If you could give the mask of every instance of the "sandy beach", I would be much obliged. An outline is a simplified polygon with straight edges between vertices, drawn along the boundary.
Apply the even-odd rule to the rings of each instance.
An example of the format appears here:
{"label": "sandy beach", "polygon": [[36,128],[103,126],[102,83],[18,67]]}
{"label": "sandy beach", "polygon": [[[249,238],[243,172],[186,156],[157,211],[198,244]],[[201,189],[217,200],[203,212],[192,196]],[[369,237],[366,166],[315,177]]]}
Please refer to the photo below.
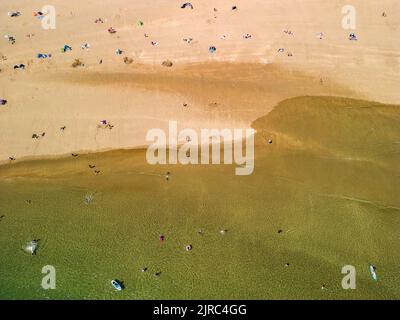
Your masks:
{"label": "sandy beach", "polygon": [[[32,14],[40,9],[27,0],[0,4],[1,21],[0,34],[15,36],[17,42],[12,45],[4,38],[0,43],[0,54],[7,59],[0,62],[0,95],[9,102],[0,111],[0,159],[60,155],[72,152],[93,151],[142,146],[146,144],[145,135],[150,128],[165,127],[167,120],[177,120],[182,127],[247,128],[251,122],[270,111],[278,102],[288,98],[304,95],[325,95],[354,97],[394,104],[399,101],[397,86],[400,76],[400,44],[392,39],[399,27],[397,13],[400,6],[393,1],[374,2],[356,1],[358,41],[348,41],[349,32],[341,26],[343,1],[239,1],[234,4],[230,1],[192,1],[194,9],[182,9],[179,1],[155,1],[150,5],[138,2],[114,1],[101,4],[55,1],[57,20],[56,30],[43,30],[40,21]],[[116,127],[112,130],[98,130],[99,120],[109,120]],[[35,57],[40,51],[53,54],[52,59],[40,60]],[[7,17],[7,12],[15,10],[22,12],[20,17]],[[77,68],[70,67],[75,59],[80,59],[85,65]],[[31,140],[32,134],[47,133],[40,141]],[[168,59],[174,64],[171,68],[161,67],[162,62]],[[14,70],[13,65],[24,63],[26,70]],[[72,51],[60,52],[64,45],[71,46]],[[111,27],[117,30],[114,35],[106,31]],[[210,53],[208,49],[214,45],[218,51]],[[131,65],[123,62],[124,57],[132,60]],[[80,48],[85,43],[91,44],[89,49]],[[124,52],[120,56],[115,53],[116,48]],[[100,17],[103,23],[94,23]]]}
{"label": "sandy beach", "polygon": [[[399,173],[400,149],[400,41],[400,1],[353,0],[355,29],[344,28],[347,0],[194,0],[187,4],[177,0],[131,1],[126,0],[52,1],[56,14],[44,13],[35,0],[0,1],[0,299],[124,299],[128,300],[165,299],[400,299],[398,233],[400,226]],[[255,129],[251,174],[240,176],[234,174],[243,163],[213,165],[151,164],[146,155],[146,133],[155,128],[168,131],[169,121],[177,121],[178,129]],[[53,266],[57,271],[57,289],[44,291],[42,266]],[[343,267],[351,265],[357,270],[357,290],[343,287]],[[42,22],[54,17],[55,29],[44,29]],[[191,158],[191,150],[182,157]]]}

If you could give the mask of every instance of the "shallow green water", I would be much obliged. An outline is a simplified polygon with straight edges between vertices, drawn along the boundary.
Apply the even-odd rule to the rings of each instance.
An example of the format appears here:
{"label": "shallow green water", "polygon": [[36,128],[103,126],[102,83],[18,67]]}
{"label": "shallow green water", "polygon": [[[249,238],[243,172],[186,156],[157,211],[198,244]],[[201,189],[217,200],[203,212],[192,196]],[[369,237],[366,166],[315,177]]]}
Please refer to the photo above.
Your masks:
{"label": "shallow green water", "polygon": [[[78,158],[24,162],[0,168],[0,226],[0,299],[282,299],[286,298],[303,299],[392,299],[400,297],[398,264],[400,260],[399,245],[400,211],[398,168],[400,149],[400,113],[396,107],[343,99],[323,98],[299,98],[284,102],[266,117],[254,122],[258,131],[254,175],[246,177],[234,176],[234,166],[150,166],[146,164],[144,151],[136,150],[83,155]],[[56,266],[57,289],[48,291],[41,289],[41,268],[46,265]],[[357,270],[357,289],[346,291],[341,286],[343,265],[354,265]],[[38,254],[32,257],[22,251],[22,245],[33,239],[40,239]],[[115,278],[123,280],[127,289],[119,293],[113,291],[109,282]],[[371,280],[368,269],[370,262],[377,267],[378,283]],[[88,167],[94,163],[102,173],[96,177]],[[84,203],[84,196],[94,192],[94,200],[88,205]],[[167,182],[164,177],[166,171],[171,171],[171,180]],[[191,253],[184,250],[187,244],[194,245]],[[273,145],[265,142],[268,137],[273,137]],[[161,234],[165,235],[166,242],[158,241]],[[141,267],[149,267],[146,273],[141,272]],[[223,236],[222,229],[229,230]],[[158,278],[154,272],[162,272]]]}

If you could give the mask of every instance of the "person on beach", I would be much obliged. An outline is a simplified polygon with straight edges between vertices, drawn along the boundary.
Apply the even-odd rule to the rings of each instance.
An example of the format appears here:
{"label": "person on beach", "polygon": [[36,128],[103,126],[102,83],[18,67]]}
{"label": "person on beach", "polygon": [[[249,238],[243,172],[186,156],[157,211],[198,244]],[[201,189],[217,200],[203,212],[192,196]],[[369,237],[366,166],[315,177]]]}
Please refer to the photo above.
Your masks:
{"label": "person on beach", "polygon": [[357,41],[358,39],[356,35],[357,34],[351,33],[349,36],[349,40],[352,41]]}
{"label": "person on beach", "polygon": [[0,105],[6,105],[7,104],[7,100],[4,99],[0,99]]}
{"label": "person on beach", "polygon": [[18,11],[14,12],[10,12],[7,14],[11,17],[17,17],[21,16],[21,13]]}
{"label": "person on beach", "polygon": [[185,3],[180,7],[183,9],[187,8],[194,9],[193,5],[190,3]]}
{"label": "person on beach", "polygon": [[12,44],[15,44],[16,40],[13,36],[9,35],[5,35],[4,37]]}
{"label": "person on beach", "polygon": [[72,51],[72,47],[68,45],[64,45],[64,46],[61,50],[61,52],[66,53],[64,52]]}
{"label": "person on beach", "polygon": [[117,32],[114,28],[110,27],[108,30],[109,33],[111,34],[115,34]]}

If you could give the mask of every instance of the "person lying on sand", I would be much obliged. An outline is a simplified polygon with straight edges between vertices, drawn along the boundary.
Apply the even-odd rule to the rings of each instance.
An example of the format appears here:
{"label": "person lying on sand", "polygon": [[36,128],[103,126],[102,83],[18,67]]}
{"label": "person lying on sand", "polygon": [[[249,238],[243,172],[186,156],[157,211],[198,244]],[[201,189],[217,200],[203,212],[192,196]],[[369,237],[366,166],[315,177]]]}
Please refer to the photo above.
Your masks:
{"label": "person lying on sand", "polygon": [[351,33],[349,36],[349,40],[352,41],[357,41],[358,39],[356,35],[357,34]]}
{"label": "person lying on sand", "polygon": [[72,51],[72,47],[68,45],[64,45],[64,46],[61,50],[62,53],[69,52],[67,51]]}
{"label": "person lying on sand", "polygon": [[38,59],[45,59],[50,58],[53,56],[50,54],[46,54],[38,53],[37,56]]}
{"label": "person lying on sand", "polygon": [[9,35],[8,35],[3,36],[7,39],[8,39],[8,40],[11,44],[15,44],[16,40],[13,36]]}
{"label": "person lying on sand", "polygon": [[111,34],[115,34],[117,32],[114,28],[110,27],[108,30],[109,33]]}
{"label": "person lying on sand", "polygon": [[0,99],[0,105],[6,105],[7,104],[7,100],[4,99]]}
{"label": "person lying on sand", "polygon": [[86,43],[82,45],[81,48],[84,49],[89,50],[91,46],[89,43]]}
{"label": "person lying on sand", "polygon": [[190,3],[185,3],[180,7],[183,9],[187,8],[194,9],[193,5]]}
{"label": "person lying on sand", "polygon": [[111,131],[114,127],[114,125],[113,125],[106,120],[102,120],[101,122],[100,120],[100,126],[99,124],[98,128],[110,129]]}
{"label": "person lying on sand", "polygon": [[211,53],[215,53],[217,49],[216,48],[215,46],[211,46],[209,49],[210,54]]}
{"label": "person lying on sand", "polygon": [[8,16],[13,17],[17,17],[21,16],[21,13],[18,11],[14,12],[8,12]]}
{"label": "person lying on sand", "polygon": [[44,132],[40,135],[36,134],[36,133],[32,135],[32,139],[39,139],[44,137],[46,133]]}
{"label": "person lying on sand", "polygon": [[39,20],[43,19],[44,18],[44,14],[40,11],[36,12],[35,11],[33,15]]}

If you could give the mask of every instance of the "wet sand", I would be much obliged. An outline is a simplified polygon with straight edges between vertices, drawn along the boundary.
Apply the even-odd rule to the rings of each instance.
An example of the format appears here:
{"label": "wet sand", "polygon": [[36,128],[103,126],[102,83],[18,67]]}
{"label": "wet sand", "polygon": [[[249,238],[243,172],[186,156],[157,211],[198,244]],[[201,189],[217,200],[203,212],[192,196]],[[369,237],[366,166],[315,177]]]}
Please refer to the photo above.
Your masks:
{"label": "wet sand", "polygon": [[[30,2],[20,0],[12,4],[1,3],[0,12],[5,17],[0,25],[0,33],[14,35],[17,41],[13,46],[4,39],[0,42],[0,53],[8,58],[0,63],[0,95],[9,101],[0,111],[0,159],[45,156],[143,146],[145,134],[150,128],[159,127],[164,128],[166,120],[176,120],[186,127],[247,128],[252,121],[272,110],[273,106],[284,99],[304,95],[322,95],[345,96],[391,103],[399,102],[397,86],[399,82],[399,46],[397,41],[393,41],[392,32],[398,28],[398,4],[392,1],[374,2],[356,1],[358,41],[348,41],[349,30],[342,29],[341,1],[239,1],[235,11],[229,1],[211,1],[193,2],[194,10],[181,9],[180,4],[155,1],[150,5],[119,0],[102,4],[54,1],[57,12],[57,30],[44,30],[32,13],[41,9]],[[111,132],[97,129],[98,123],[105,118],[116,126]],[[54,54],[50,60],[39,60],[35,57],[38,52],[48,52]],[[31,134],[46,132],[46,138],[32,142]],[[7,11],[21,10],[22,16],[14,18],[7,17]],[[80,59],[86,66],[74,69],[70,66],[75,59]],[[13,70],[13,64],[26,63],[26,70]],[[160,67],[167,58],[175,64],[170,68]],[[72,52],[61,53],[60,49],[66,44],[72,47]],[[123,63],[124,56],[133,59],[132,65]],[[212,55],[207,49],[215,45],[218,51]],[[110,26],[118,32],[111,36],[107,31]],[[89,50],[80,49],[85,42],[91,45]],[[123,51],[122,55],[114,54],[117,47]],[[182,40],[190,37],[194,40],[189,44]],[[105,23],[93,23],[100,17]],[[65,125],[67,129],[62,134],[59,129]],[[321,31],[324,35],[323,40],[317,37]],[[157,46],[152,46],[151,41],[159,42]],[[252,35],[248,40],[243,37],[247,34]],[[144,26],[138,26],[137,21],[142,21]],[[31,33],[35,35],[30,38],[25,36]],[[381,17],[384,10],[388,16]],[[282,47],[285,53],[277,52]]]}
{"label": "wet sand", "polygon": [[[398,172],[400,128],[398,107],[341,98],[302,97],[285,101],[253,124],[257,130],[254,174],[246,177],[235,176],[233,165],[203,166],[150,166],[145,162],[145,150],[119,150],[54,160],[27,161],[0,167],[0,214],[5,216],[0,222],[0,281],[2,298],[43,299],[48,298],[57,299],[399,299],[398,261],[399,257],[397,237],[399,225]],[[57,268],[57,290],[45,291],[40,289],[41,267],[49,263]],[[357,290],[343,290],[341,268],[349,263],[357,269]],[[22,245],[33,239],[40,239],[37,255],[33,257],[22,252]],[[122,279],[127,288],[121,293],[114,292],[108,281],[114,278]],[[377,266],[378,282],[372,281],[368,269],[369,263]],[[84,203],[87,195],[94,195],[89,205]],[[184,247],[191,244],[194,250],[187,252]],[[169,182],[164,178],[167,171],[171,172]],[[167,239],[163,242],[159,240],[161,234]],[[342,130],[332,130],[333,124]],[[94,169],[102,172],[95,176]],[[266,143],[272,137],[273,144]],[[153,275],[161,271],[159,278]],[[371,127],[380,128],[371,132]]]}

